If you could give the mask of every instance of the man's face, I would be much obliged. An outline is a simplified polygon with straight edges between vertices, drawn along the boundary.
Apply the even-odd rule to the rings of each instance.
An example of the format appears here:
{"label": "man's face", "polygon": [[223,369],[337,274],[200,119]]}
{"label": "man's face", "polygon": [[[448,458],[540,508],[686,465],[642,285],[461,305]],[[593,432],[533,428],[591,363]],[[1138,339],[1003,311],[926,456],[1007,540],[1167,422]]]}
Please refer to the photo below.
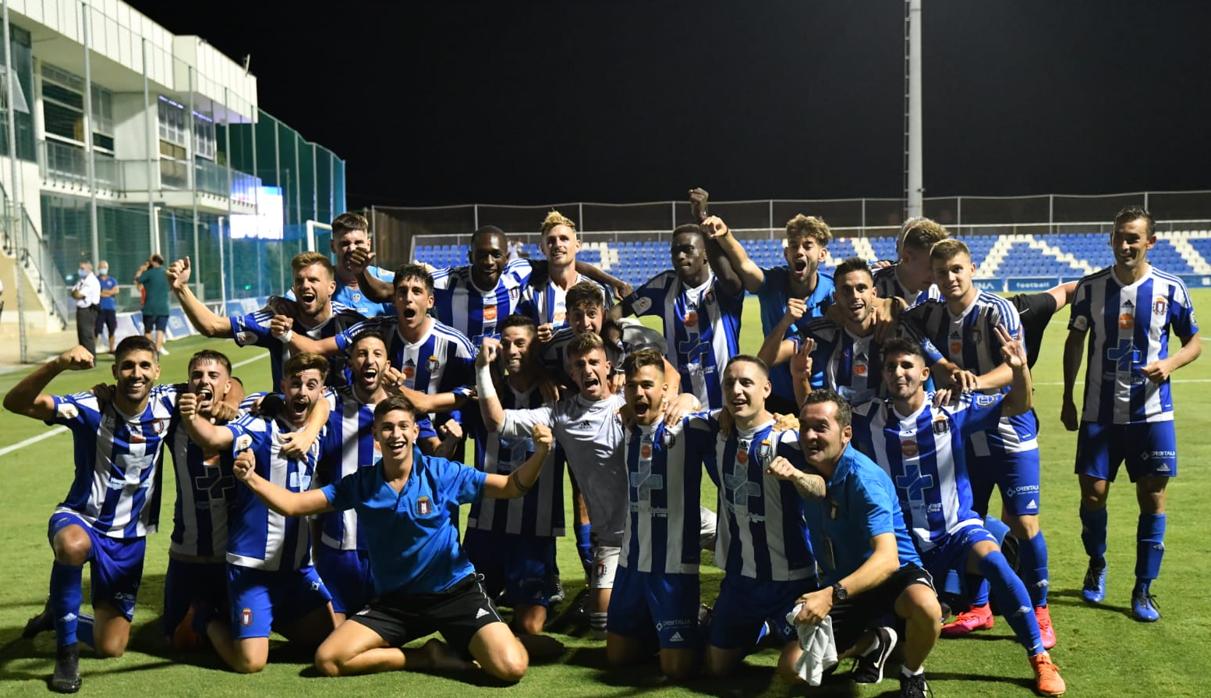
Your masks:
{"label": "man's face", "polygon": [[750,361],[736,361],[729,365],[724,374],[723,384],[724,408],[736,419],[753,419],[765,409],[765,402],[771,391],[771,385],[768,378],[758,365]]}
{"label": "man's face", "polygon": [[600,334],[604,318],[604,309],[600,306],[585,302],[567,310],[567,323],[576,335],[586,334],[590,332]]}
{"label": "man's face", "polygon": [[318,369],[307,369],[302,371],[282,378],[280,388],[285,397],[285,405],[284,415],[287,421],[296,426],[300,426],[305,422],[309,411],[312,405],[322,398],[322,394],[324,387],[324,377]]}
{"label": "man's face", "polygon": [[883,357],[883,379],[890,398],[894,400],[910,400],[922,391],[929,376],[929,369],[922,358],[914,354],[894,353]]}
{"label": "man's face", "polygon": [[361,230],[349,230],[338,238],[334,237],[330,242],[331,249],[336,256],[342,272],[350,272],[349,257],[354,250],[370,251],[370,240],[367,231]]}
{"label": "man's face", "polygon": [[830,401],[805,405],[800,415],[800,443],[806,463],[818,470],[823,466],[831,466],[837,463],[852,437],[852,426],[841,427],[837,420],[838,405]]}
{"label": "man's face", "polygon": [[815,238],[809,235],[787,235],[784,255],[793,279],[798,282],[808,282],[816,272],[820,263],[824,261],[828,249]]}
{"label": "man's face", "polygon": [[385,413],[375,424],[375,436],[383,456],[397,463],[403,461],[412,450],[419,434],[419,430],[415,416],[406,410],[396,409]]}
{"label": "man's face", "polygon": [[1147,228],[1147,220],[1143,218],[1139,218],[1121,223],[1115,230],[1110,241],[1116,263],[1123,268],[1132,270],[1143,265],[1146,261],[1147,254],[1155,244],[1156,240],[1155,236],[1149,236]]}
{"label": "man's face", "polygon": [[702,236],[694,233],[680,233],[673,240],[671,248],[671,260],[675,271],[682,280],[694,279],[699,277],[707,263],[706,254]]}
{"label": "man's face", "polygon": [[873,312],[877,297],[871,274],[863,270],[855,270],[835,279],[835,292],[836,300],[847,319],[856,324],[863,324]]}
{"label": "man's face", "polygon": [[903,279],[917,289],[922,289],[927,287],[931,284],[935,283],[934,274],[928,250],[919,250],[908,247],[904,247],[901,252],[898,265]]}
{"label": "man's face", "polygon": [[387,349],[382,339],[374,335],[367,335],[358,340],[351,349],[348,363],[353,379],[353,383],[368,393],[372,393],[378,389],[383,372],[387,364]]}
{"label": "man's face", "polygon": [[325,266],[317,263],[302,268],[294,274],[293,290],[295,294],[297,304],[304,316],[315,316],[321,314],[328,305],[330,299],[335,290],[335,282]]}
{"label": "man's face", "polygon": [[477,235],[469,252],[469,260],[475,282],[482,288],[493,288],[497,283],[507,261],[507,241],[503,235],[492,233]]}
{"label": "man's face", "polygon": [[116,382],[116,392],[132,403],[141,403],[148,395],[160,375],[160,368],[156,353],[143,350],[130,350],[118,358],[111,369]]}
{"label": "man's face", "polygon": [[661,418],[661,406],[664,394],[664,374],[661,367],[650,365],[646,365],[641,367],[626,379],[625,388],[625,397],[627,406],[631,408],[638,422],[645,424],[652,424]]}
{"label": "man's face", "polygon": [[108,276],[109,270],[107,262],[103,261],[99,264],[97,271],[99,276]]}
{"label": "man's face", "polygon": [[226,396],[231,386],[230,375],[226,367],[221,362],[207,358],[194,361],[189,368],[189,377],[187,385],[188,392],[195,393],[198,397],[198,410],[201,415],[208,416],[212,413],[212,408]]}
{"label": "man's face", "polygon": [[575,263],[580,244],[574,230],[567,225],[557,225],[547,232],[540,242],[540,249],[551,265],[558,267],[563,267]]}
{"label": "man's face", "polygon": [[569,369],[569,375],[584,397],[593,400],[600,400],[609,394],[609,377],[611,365],[602,349],[596,348],[582,355],[572,355],[568,357]]}
{"label": "man's face", "polygon": [[517,375],[524,371],[531,361],[531,351],[535,337],[534,333],[528,326],[511,326],[504,329],[501,336],[501,349],[500,360],[510,375]]}
{"label": "man's face", "polygon": [[974,265],[967,254],[961,252],[946,260],[937,259],[932,261],[931,265],[934,283],[936,283],[942,296],[948,300],[960,300],[972,289],[972,279],[974,272]]}
{"label": "man's face", "polygon": [[434,306],[434,296],[422,279],[411,277],[396,280],[394,302],[400,327],[415,329],[422,325],[429,311]]}

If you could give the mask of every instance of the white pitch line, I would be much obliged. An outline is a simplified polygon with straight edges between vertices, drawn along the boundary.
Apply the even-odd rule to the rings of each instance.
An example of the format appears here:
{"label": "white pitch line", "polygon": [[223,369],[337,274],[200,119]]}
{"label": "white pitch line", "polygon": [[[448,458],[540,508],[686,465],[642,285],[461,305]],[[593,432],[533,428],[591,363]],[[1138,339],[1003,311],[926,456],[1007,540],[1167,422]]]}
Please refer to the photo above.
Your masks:
{"label": "white pitch line", "polygon": [[[1211,379],[1171,379],[1170,384],[1198,383],[1211,383]],[[1039,386],[1061,386],[1065,384],[1061,381],[1055,382],[1036,382],[1032,385]]]}
{"label": "white pitch line", "polygon": [[[61,426],[58,426],[46,432],[0,449],[0,457],[21,449],[28,446],[70,431],[65,427]],[[232,364],[233,369],[246,365],[266,357],[267,353],[263,353],[256,356]]]}

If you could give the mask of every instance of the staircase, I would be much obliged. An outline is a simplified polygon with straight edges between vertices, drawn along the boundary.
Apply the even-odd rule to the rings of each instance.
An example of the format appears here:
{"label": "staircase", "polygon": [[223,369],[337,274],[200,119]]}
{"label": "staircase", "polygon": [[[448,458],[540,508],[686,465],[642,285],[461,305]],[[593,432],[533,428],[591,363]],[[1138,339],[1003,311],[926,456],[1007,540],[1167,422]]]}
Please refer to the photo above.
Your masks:
{"label": "staircase", "polygon": [[0,259],[0,266],[11,268],[13,287],[6,288],[5,297],[6,311],[3,317],[6,322],[19,322],[16,284],[22,284],[25,293],[24,312],[26,328],[44,331],[65,330],[68,326],[71,309],[68,299],[68,286],[65,276],[58,268],[47,244],[33,224],[23,206],[15,205],[0,184],[0,249],[3,255]]}

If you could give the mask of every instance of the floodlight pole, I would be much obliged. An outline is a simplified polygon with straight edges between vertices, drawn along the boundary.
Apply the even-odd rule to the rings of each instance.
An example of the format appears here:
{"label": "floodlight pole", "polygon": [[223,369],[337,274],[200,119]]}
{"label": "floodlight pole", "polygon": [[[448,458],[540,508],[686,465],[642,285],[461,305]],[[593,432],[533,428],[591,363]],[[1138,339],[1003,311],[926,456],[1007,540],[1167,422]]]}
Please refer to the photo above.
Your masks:
{"label": "floodlight pole", "polygon": [[906,0],[906,45],[906,131],[905,156],[906,164],[905,181],[906,217],[923,216],[922,85],[921,54],[922,0]]}

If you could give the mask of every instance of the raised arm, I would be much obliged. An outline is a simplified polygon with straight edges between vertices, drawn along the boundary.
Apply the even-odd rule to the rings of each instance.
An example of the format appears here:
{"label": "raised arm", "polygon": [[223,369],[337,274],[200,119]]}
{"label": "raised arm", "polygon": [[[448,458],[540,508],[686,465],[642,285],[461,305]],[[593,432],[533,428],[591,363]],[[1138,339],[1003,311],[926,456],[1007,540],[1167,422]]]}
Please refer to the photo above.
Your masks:
{"label": "raised arm", "polygon": [[94,356],[86,348],[78,345],[60,355],[53,360],[40,366],[16,384],[5,396],[3,402],[4,409],[17,414],[41,420],[48,420],[55,415],[55,405],[53,396],[42,392],[55,376],[66,370],[84,370],[92,368],[94,364]]}
{"label": "raised arm", "polygon": [[553,445],[554,439],[550,428],[542,424],[535,424],[532,429],[532,437],[536,446],[535,452],[517,469],[508,475],[492,474],[485,475],[484,494],[489,497],[499,499],[508,499],[523,496],[531,489],[540,477],[542,468]]}
{"label": "raised arm", "polygon": [[631,286],[621,279],[615,277],[596,266],[589,263],[577,260],[575,268],[578,273],[596,282],[613,289],[616,297],[620,299],[627,297],[633,290]]}
{"label": "raised arm", "polygon": [[[747,254],[740,242],[722,220],[713,216],[703,221],[703,229],[708,237],[707,253],[710,257],[713,251],[727,261],[727,268],[743,286],[745,290],[756,293],[764,283],[764,271]],[[716,258],[711,256],[711,265],[718,275],[722,275],[716,265]]]}
{"label": "raised arm", "polygon": [[804,471],[797,468],[784,457],[778,456],[767,466],[766,473],[778,479],[791,483],[803,499],[819,501],[827,496],[827,486],[823,477],[817,474]]}
{"label": "raised arm", "polygon": [[293,432],[283,434],[280,438],[281,452],[289,458],[300,459],[309,451],[328,421],[331,411],[331,407],[327,399],[321,399],[312,405],[308,413],[307,419],[303,427]]}
{"label": "raised arm", "polygon": [[255,460],[250,451],[242,451],[236,458],[233,465],[233,473],[236,479],[242,482],[271,509],[280,514],[287,516],[306,516],[333,511],[323,490],[315,489],[299,492],[292,492],[261,477],[255,470]]}
{"label": "raised arm", "polygon": [[228,320],[212,312],[193,294],[188,285],[191,268],[190,257],[175,260],[165,272],[170,285],[190,323],[205,337],[232,337],[231,326]]}
{"label": "raised arm", "polygon": [[784,338],[792,325],[804,316],[806,309],[806,305],[803,299],[789,298],[787,310],[774,328],[766,337],[758,353],[759,357],[771,367],[788,361],[794,353],[794,342]]}
{"label": "raised arm", "polygon": [[495,361],[499,347],[499,342],[494,339],[485,337],[475,362],[476,374],[476,389],[479,399],[480,408],[485,427],[490,432],[498,432],[505,422],[505,410],[496,392],[491,373],[491,365]]}
{"label": "raised arm", "polygon": [[812,390],[811,379],[813,364],[812,353],[815,349],[815,340],[810,337],[804,337],[800,342],[799,348],[792,358],[790,365],[790,372],[792,376],[792,386],[794,393],[796,405],[802,405],[805,398]]}
{"label": "raised arm", "polygon": [[197,410],[198,396],[193,393],[181,393],[177,399],[177,410],[180,415],[182,424],[193,441],[207,451],[222,451],[231,447],[234,438],[230,430],[224,426],[216,426],[206,419],[201,418]]}
{"label": "raised arm", "polygon": [[1025,413],[1032,408],[1033,388],[1025,349],[1021,342],[1012,337],[1003,326],[997,325],[994,329],[1001,343],[1002,365],[1007,366],[1012,373],[1011,390],[1002,403],[1002,416],[1009,417]]}
{"label": "raised arm", "polygon": [[706,218],[701,225],[706,241],[705,250],[709,264],[722,285],[722,290],[730,295],[739,295],[749,286],[749,282],[741,274],[729,255],[722,247],[717,238],[725,232],[730,237],[730,231],[720,218],[714,216]]}
{"label": "raised arm", "polygon": [[1065,341],[1063,356],[1063,385],[1061,409],[1061,421],[1068,431],[1076,431],[1079,426],[1079,420],[1073,394],[1076,378],[1081,366],[1087,331],[1083,330],[1071,329]]}

